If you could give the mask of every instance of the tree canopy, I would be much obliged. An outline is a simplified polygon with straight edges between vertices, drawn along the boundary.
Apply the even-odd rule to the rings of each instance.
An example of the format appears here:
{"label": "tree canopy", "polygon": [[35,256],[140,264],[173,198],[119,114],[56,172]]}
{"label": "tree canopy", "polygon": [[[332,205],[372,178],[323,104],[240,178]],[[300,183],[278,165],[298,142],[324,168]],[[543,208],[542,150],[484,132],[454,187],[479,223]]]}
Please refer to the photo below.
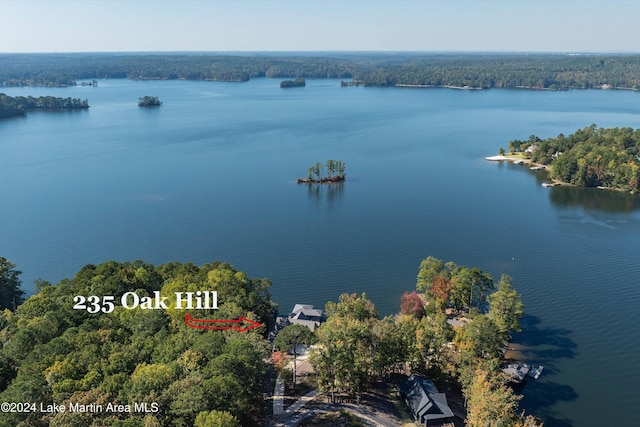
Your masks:
{"label": "tree canopy", "polygon": [[579,130],[568,136],[561,134],[554,138],[541,139],[533,134],[526,140],[514,140],[509,142],[509,151],[514,152],[522,152],[534,162],[551,166],[550,177],[566,183],[587,187],[607,187],[636,193],[639,189],[640,175],[640,129],[634,130],[628,127],[618,128],[599,128],[593,123],[591,126]]}
{"label": "tree canopy", "polygon": [[[251,279],[225,262],[201,265],[175,262],[156,266],[139,261],[121,263],[112,261],[83,267],[72,279],[64,279],[55,286],[41,281],[37,292],[12,311],[0,311],[0,400],[10,402],[40,402],[50,404],[106,405],[113,402],[129,406],[137,402],[156,402],[160,411],[117,414],[107,412],[7,413],[0,420],[0,427],[23,425],[77,426],[96,425],[131,426],[223,426],[254,425],[264,417],[262,391],[271,346],[266,339],[266,326],[242,334],[235,331],[208,331],[186,327],[184,320],[185,311],[199,318],[218,319],[244,317],[272,326],[276,311],[268,291],[270,283],[267,279]],[[380,319],[374,303],[364,294],[341,294],[336,302],[329,301],[324,309],[329,319],[313,333],[302,325],[287,326],[275,337],[274,347],[297,354],[297,344],[318,342],[310,357],[321,392],[333,398],[339,393],[358,399],[378,379],[388,379],[392,373],[411,371],[441,382],[458,382],[468,403],[468,425],[534,426],[535,422],[517,412],[518,397],[504,385],[507,380],[499,369],[501,348],[511,332],[517,331],[524,308],[509,276],[503,275],[493,293],[489,274],[428,256],[421,265],[417,286],[427,294],[413,293],[404,298],[403,314]],[[76,295],[113,295],[117,299],[129,291],[140,297],[211,289],[220,293],[219,309],[181,310],[169,302],[166,308],[150,310],[118,306],[108,313],[73,309]],[[448,322],[446,309],[455,306],[457,300],[451,295],[461,284],[469,310],[467,322],[454,327]],[[1,284],[20,285],[14,264],[0,257]],[[450,283],[449,296],[443,300],[441,292],[432,290],[441,281]],[[475,306],[485,292],[489,307]],[[467,290],[476,295],[467,300]]]}
{"label": "tree canopy", "polygon": [[424,291],[443,307],[449,305],[457,309],[469,309],[473,307],[479,308],[486,301],[490,291],[494,288],[492,276],[475,267],[471,268],[460,266],[451,261],[447,262],[429,256],[420,263],[416,286],[417,290]]}
{"label": "tree canopy", "polygon": [[14,310],[22,303],[24,292],[20,289],[21,285],[21,281],[19,277],[22,272],[15,269],[16,265],[5,258],[0,257],[0,311],[6,309]]}
{"label": "tree canopy", "polygon": [[[417,283],[418,290],[426,293],[411,292],[403,294],[400,314],[379,319],[374,303],[363,294],[341,294],[337,303],[329,301],[324,309],[329,319],[316,330],[318,343],[311,355],[310,361],[316,370],[320,390],[333,400],[337,394],[346,394],[356,399],[370,388],[375,379],[387,379],[390,374],[410,372],[426,376],[440,383],[457,383],[462,389],[468,409],[467,426],[474,427],[490,425],[513,426],[535,426],[540,424],[534,418],[518,412],[519,397],[506,385],[508,378],[500,370],[503,345],[510,339],[510,333],[519,330],[519,321],[524,311],[519,295],[512,287],[512,278],[503,274],[496,291],[490,275],[475,267],[469,268],[428,256],[420,265]],[[449,308],[468,309],[464,321],[449,323]]]}
{"label": "tree canopy", "polygon": [[144,107],[151,106],[158,106],[162,105],[162,103],[157,96],[145,96],[144,97],[140,97],[138,100],[138,106]]}
{"label": "tree canopy", "polygon": [[281,351],[285,351],[294,355],[293,384],[294,390],[296,383],[297,357],[300,351],[300,346],[306,346],[315,342],[315,336],[311,330],[304,325],[296,324],[292,324],[283,328],[276,337],[273,343],[274,347]]}
{"label": "tree canopy", "polygon": [[[340,182],[345,180],[346,176],[345,170],[346,168],[345,162],[340,160],[327,160],[325,164],[318,162],[308,168],[308,174],[306,179],[298,178],[298,183],[327,183]],[[325,176],[325,167],[326,166],[327,173]]]}
{"label": "tree canopy", "polygon": [[48,96],[41,96],[37,98],[30,96],[25,97],[21,96],[12,97],[0,92],[0,118],[10,117],[24,114],[29,111],[40,110],[80,109],[85,109],[89,107],[88,101],[75,98],[64,98]]}
{"label": "tree canopy", "polygon": [[[266,368],[265,360],[270,352],[265,326],[242,333],[234,331],[211,331],[189,328],[184,323],[185,312],[199,318],[219,319],[245,317],[268,325],[273,323],[276,307],[270,300],[268,279],[251,279],[228,264],[218,262],[197,266],[190,263],[172,263],[156,266],[140,261],[122,263],[111,261],[102,264],[85,266],[71,279],[65,279],[56,285],[43,287],[18,307],[15,313],[0,313],[0,400],[19,402],[102,404],[116,402],[133,407],[135,402],[157,402],[158,412],[96,413],[67,412],[48,414],[39,412],[2,414],[0,427],[23,425],[84,426],[90,425],[165,426],[253,425],[263,418],[261,388]],[[75,295],[114,295],[117,302],[125,292],[133,292],[142,298],[159,292],[161,296],[196,290],[217,290],[220,296],[218,310],[178,310],[173,303],[165,309],[126,309],[118,304],[112,312],[91,314],[84,310],[73,310]],[[7,263],[9,276],[17,277],[12,265]]]}
{"label": "tree canopy", "polygon": [[[415,296],[410,306],[403,297],[403,303],[408,306],[404,311],[411,316],[404,320],[415,323],[415,337],[408,335],[413,345],[411,363],[413,371],[427,370],[431,376],[443,373],[446,368],[452,373],[462,389],[468,412],[466,426],[479,427],[489,425],[514,426],[535,426],[540,425],[533,417],[518,413],[518,402],[520,398],[506,384],[509,380],[500,369],[503,345],[510,340],[510,334],[520,330],[519,322],[524,312],[520,296],[512,287],[512,278],[503,274],[496,289],[490,274],[482,272],[478,267],[468,268],[430,256],[421,261],[416,286],[419,291],[425,291],[423,299],[427,302],[424,311],[420,312]],[[453,322],[456,326],[452,328],[447,321],[448,309],[466,310],[464,316]]]}

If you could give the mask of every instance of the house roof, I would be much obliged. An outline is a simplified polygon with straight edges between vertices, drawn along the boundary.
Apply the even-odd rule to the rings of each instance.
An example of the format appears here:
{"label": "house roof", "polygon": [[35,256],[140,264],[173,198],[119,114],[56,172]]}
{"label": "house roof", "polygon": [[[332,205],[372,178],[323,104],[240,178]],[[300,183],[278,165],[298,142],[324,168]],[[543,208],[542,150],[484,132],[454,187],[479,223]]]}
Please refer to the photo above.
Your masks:
{"label": "house roof", "polygon": [[288,321],[293,324],[301,324],[306,326],[313,331],[318,326],[324,321],[323,312],[322,310],[313,308],[312,305],[299,304],[295,304],[294,308],[288,317]]}
{"label": "house roof", "polygon": [[433,382],[422,378],[412,373],[408,380],[400,383],[400,389],[415,417],[422,423],[428,420],[432,420],[450,418],[454,416],[447,403],[446,395],[439,392]]}
{"label": "house roof", "polygon": [[323,313],[322,309],[313,309],[313,305],[295,304],[290,317],[300,317],[301,314],[307,317],[322,317]]}

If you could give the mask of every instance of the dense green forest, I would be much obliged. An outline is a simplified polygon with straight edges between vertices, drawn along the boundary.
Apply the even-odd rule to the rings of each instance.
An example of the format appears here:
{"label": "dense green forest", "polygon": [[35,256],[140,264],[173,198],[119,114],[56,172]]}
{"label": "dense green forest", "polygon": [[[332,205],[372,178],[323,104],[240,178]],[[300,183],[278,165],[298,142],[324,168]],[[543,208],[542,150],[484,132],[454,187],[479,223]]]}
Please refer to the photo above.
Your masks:
{"label": "dense green forest", "polygon": [[[161,426],[195,427],[257,425],[268,415],[263,410],[267,363],[272,347],[265,338],[278,312],[270,300],[268,279],[251,279],[228,264],[218,262],[197,266],[190,263],[172,263],[156,266],[141,262],[107,262],[83,267],[72,279],[65,279],[55,286],[39,279],[35,293],[15,309],[12,301],[22,302],[16,266],[3,258],[0,264],[0,284],[5,310],[0,313],[0,402],[37,403],[35,410],[2,413],[0,427],[31,426],[73,427],[102,426],[138,427]],[[344,393],[357,399],[377,380],[388,381],[392,373],[421,373],[441,384],[461,388],[467,402],[467,427],[494,425],[521,427],[538,425],[534,418],[524,416],[518,409],[519,397],[506,385],[508,378],[500,371],[501,347],[519,327],[523,306],[509,276],[503,275],[497,284],[483,271],[428,257],[421,262],[415,291],[403,294],[399,315],[379,318],[375,305],[363,295],[345,294],[325,306],[327,321],[314,332],[301,325],[286,326],[275,338],[274,347],[294,354],[294,387],[296,347],[301,343],[318,343],[310,356],[318,388],[328,399]],[[248,332],[196,330],[185,325],[185,312],[198,319],[232,319],[244,317],[264,324]],[[218,292],[219,309],[182,310],[171,302],[171,294],[211,289]],[[167,308],[128,308],[118,303],[125,293],[134,293],[140,298],[156,296],[167,297]],[[96,310],[77,309],[77,296],[99,296],[102,300]],[[453,327],[446,321],[452,310],[461,310],[466,320],[461,327]],[[131,412],[108,411],[108,405],[129,405]],[[57,405],[75,405],[76,410],[40,410]],[[102,297],[114,295],[116,303],[110,308]],[[134,410],[136,404],[149,403],[147,410]],[[275,366],[282,372],[284,364]]]}
{"label": "dense green forest", "polygon": [[[38,402],[37,412],[3,412],[0,422],[1,427],[49,425],[55,427],[128,426],[256,425],[264,417],[262,389],[270,346],[264,336],[275,315],[276,307],[270,300],[268,280],[249,278],[229,265],[219,262],[198,266],[188,263],[173,263],[155,266],[141,262],[123,263],[110,261],[99,265],[86,265],[71,279],[65,279],[55,286],[42,282],[38,283],[39,292],[29,298],[14,311],[0,312],[0,402]],[[216,290],[219,296],[219,310],[179,310],[172,305],[165,309],[126,309],[118,303],[123,293],[132,291],[140,297],[153,295],[156,290],[163,296],[197,290]],[[200,319],[235,319],[241,316],[261,322],[265,325],[246,333],[231,331],[210,331],[188,328],[183,320],[186,312]],[[115,413],[111,412],[61,412],[41,413],[39,405],[78,403],[82,405],[98,404],[106,408],[107,404],[133,405],[140,402],[155,403],[158,407],[148,406],[148,412]],[[116,296],[113,312],[91,314],[85,310],[73,309],[76,295]],[[15,279],[9,273],[16,270],[9,267],[2,275]]]}
{"label": "dense green forest", "polygon": [[509,142],[509,149],[511,153],[522,152],[534,162],[551,166],[550,177],[560,181],[580,186],[591,187],[604,187],[617,189],[634,193],[638,191],[640,179],[640,130],[634,130],[628,127],[620,128],[597,128],[595,124],[580,130],[568,136],[561,134],[554,138],[541,139],[533,135],[527,140],[514,140]]}
{"label": "dense green forest", "polygon": [[24,291],[20,290],[21,282],[19,276],[23,273],[16,269],[16,265],[5,258],[0,257],[0,310],[11,309],[15,310],[23,301]]}
{"label": "dense green forest", "polygon": [[8,86],[32,85],[37,86],[59,86],[72,85],[79,79],[112,78],[145,79],[180,79],[240,82],[259,77],[281,78],[286,77],[329,78],[352,78],[356,62],[346,59],[323,57],[238,56],[214,54],[209,55],[161,54],[45,54],[38,55],[23,54],[1,54],[0,59],[0,82]]}
{"label": "dense green forest", "polygon": [[0,92],[0,118],[10,117],[24,114],[28,111],[39,110],[79,109],[85,109],[89,107],[88,101],[75,98],[64,98],[48,96],[41,96],[37,98],[30,96],[25,97],[21,96],[12,97]]}
{"label": "dense green forest", "polygon": [[403,86],[494,88],[528,88],[556,90],[574,88],[617,88],[640,89],[640,55],[604,55],[520,54],[451,54],[403,53],[328,53],[321,56],[269,54],[228,55],[218,54],[118,54],[96,53],[89,54],[0,54],[0,82],[6,86],[62,86],[75,85],[79,79],[115,78],[142,79],[184,79],[240,82],[259,77],[284,78],[290,77],[307,78],[329,78],[350,79],[360,85],[371,86]]}

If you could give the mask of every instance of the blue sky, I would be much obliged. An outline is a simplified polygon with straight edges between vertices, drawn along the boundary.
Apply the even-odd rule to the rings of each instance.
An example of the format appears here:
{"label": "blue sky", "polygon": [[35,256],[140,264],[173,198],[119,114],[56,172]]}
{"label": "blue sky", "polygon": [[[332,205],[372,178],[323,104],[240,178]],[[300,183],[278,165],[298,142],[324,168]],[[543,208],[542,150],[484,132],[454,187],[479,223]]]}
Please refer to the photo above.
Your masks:
{"label": "blue sky", "polygon": [[277,1],[267,0],[183,0],[76,0],[0,0],[0,52],[225,51],[441,51],[596,52],[640,52],[640,0],[592,1],[588,0],[466,0],[402,0],[392,1],[358,0],[324,1],[302,0]]}

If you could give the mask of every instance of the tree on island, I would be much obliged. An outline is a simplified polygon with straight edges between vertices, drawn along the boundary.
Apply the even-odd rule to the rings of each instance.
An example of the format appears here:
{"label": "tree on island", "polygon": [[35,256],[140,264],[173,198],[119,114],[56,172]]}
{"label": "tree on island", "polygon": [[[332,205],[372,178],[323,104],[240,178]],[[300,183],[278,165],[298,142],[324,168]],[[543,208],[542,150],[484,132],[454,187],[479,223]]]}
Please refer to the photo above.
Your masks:
{"label": "tree on island", "polygon": [[345,165],[343,161],[333,160],[327,160],[325,164],[328,170],[329,176],[340,176],[344,174]]}
{"label": "tree on island", "polygon": [[[345,170],[346,167],[344,162],[340,160],[327,160],[325,164],[318,162],[308,168],[308,173],[306,179],[298,178],[297,183],[331,183],[344,181],[346,177]],[[327,174],[325,177],[323,172],[326,165]]]}
{"label": "tree on island", "polygon": [[309,174],[308,177],[311,181],[313,178],[311,177],[315,176],[316,178],[315,179],[319,181],[321,180],[323,166],[321,163],[317,162],[315,165],[311,166],[308,170]]}
{"label": "tree on island", "polygon": [[304,78],[297,78],[294,80],[284,80],[280,83],[280,87],[283,88],[298,87],[302,87],[306,86],[306,82]]}
{"label": "tree on island", "polygon": [[162,105],[162,103],[159,99],[158,97],[152,96],[145,96],[138,99],[138,106],[144,107],[145,106],[158,106]]}

